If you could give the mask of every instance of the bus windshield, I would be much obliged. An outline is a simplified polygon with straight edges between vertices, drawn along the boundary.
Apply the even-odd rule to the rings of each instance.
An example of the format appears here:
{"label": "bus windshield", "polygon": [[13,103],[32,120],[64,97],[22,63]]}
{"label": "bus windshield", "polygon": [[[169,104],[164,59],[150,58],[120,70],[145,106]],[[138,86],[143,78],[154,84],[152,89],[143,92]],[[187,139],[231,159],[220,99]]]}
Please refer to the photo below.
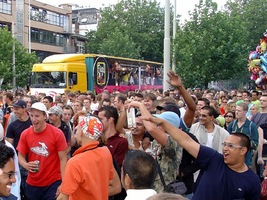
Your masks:
{"label": "bus windshield", "polygon": [[31,78],[31,87],[36,88],[66,88],[66,72],[61,72],[54,71],[50,72],[33,72]]}

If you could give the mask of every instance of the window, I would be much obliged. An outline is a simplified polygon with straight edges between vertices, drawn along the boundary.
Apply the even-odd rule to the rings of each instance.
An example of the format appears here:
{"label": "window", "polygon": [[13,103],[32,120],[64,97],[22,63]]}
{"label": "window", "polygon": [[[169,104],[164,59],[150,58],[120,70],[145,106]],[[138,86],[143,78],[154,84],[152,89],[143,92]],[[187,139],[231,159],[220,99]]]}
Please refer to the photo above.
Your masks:
{"label": "window", "polygon": [[35,29],[31,29],[31,41],[37,43],[52,45],[57,46],[62,46],[62,47],[66,45],[67,38],[63,35],[61,34],[55,33],[48,31],[39,30]]}
{"label": "window", "polygon": [[77,42],[77,53],[85,53],[85,51],[84,42],[78,41]]}
{"label": "window", "polygon": [[11,0],[0,0],[0,13],[9,14],[13,13],[12,12],[12,7],[11,9],[12,5]]}
{"label": "window", "polygon": [[66,86],[66,72],[60,72],[54,71],[56,72],[33,72],[32,77],[32,84],[31,82],[32,87],[51,88],[65,88]]}
{"label": "window", "polygon": [[60,14],[46,10],[35,7],[31,7],[31,20],[37,21],[63,27],[65,31],[67,25],[67,29],[68,31],[69,18],[68,16]]}

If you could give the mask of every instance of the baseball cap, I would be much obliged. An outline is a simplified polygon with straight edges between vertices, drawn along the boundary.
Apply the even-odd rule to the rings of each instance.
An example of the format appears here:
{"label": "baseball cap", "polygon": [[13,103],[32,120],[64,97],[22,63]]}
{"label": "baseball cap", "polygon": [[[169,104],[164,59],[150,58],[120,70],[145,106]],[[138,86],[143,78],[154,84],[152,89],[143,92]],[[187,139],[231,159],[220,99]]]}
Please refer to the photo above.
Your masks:
{"label": "baseball cap", "polygon": [[160,114],[154,114],[153,116],[157,117],[158,118],[166,120],[168,122],[177,128],[179,128],[180,124],[180,120],[179,116],[175,113],[171,111],[166,111]]}
{"label": "baseball cap", "polygon": [[18,100],[16,103],[12,104],[13,107],[26,108],[26,102],[22,100]]}
{"label": "baseball cap", "polygon": [[161,110],[170,111],[176,113],[180,118],[181,113],[180,115],[180,110],[178,106],[177,105],[172,103],[173,104],[167,104],[160,106],[155,107],[159,110]]}
{"label": "baseball cap", "polygon": [[62,109],[60,106],[56,106],[56,105],[52,107],[48,110],[48,114],[51,114],[62,115],[63,110]]}
{"label": "baseball cap", "polygon": [[82,131],[85,135],[91,139],[96,140],[100,137],[103,131],[103,125],[99,118],[98,118],[94,116],[88,116],[80,118],[79,119],[79,126],[80,126]]}
{"label": "baseball cap", "polygon": [[33,103],[31,107],[30,106],[29,110],[34,109],[45,112],[46,113],[47,113],[47,109],[45,105],[44,104],[40,102],[35,102],[37,103]]}

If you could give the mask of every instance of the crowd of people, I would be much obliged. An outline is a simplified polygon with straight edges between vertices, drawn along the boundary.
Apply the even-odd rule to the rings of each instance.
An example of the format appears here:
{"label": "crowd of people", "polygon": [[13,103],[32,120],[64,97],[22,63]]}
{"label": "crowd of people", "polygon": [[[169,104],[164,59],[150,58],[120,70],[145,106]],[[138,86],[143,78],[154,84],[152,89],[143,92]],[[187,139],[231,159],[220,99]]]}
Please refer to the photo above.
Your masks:
{"label": "crowd of people", "polygon": [[[234,199],[260,199],[261,182],[267,172],[263,173],[267,154],[266,142],[267,136],[267,92],[234,90],[230,91],[201,90],[201,88],[187,89],[183,86],[181,78],[175,72],[170,72],[168,82],[174,88],[167,91],[156,90],[117,92],[110,93],[106,91],[96,95],[89,91],[85,93],[67,91],[62,94],[57,94],[53,97],[42,93],[35,95],[30,95],[21,90],[14,93],[3,91],[0,97],[1,106],[0,115],[0,198],[4,199],[39,200],[91,199],[98,200],[112,199],[117,200],[124,199],[128,200],[139,199],[191,199],[195,200]],[[187,191],[180,195],[166,193],[166,186],[175,180],[184,181]],[[134,107],[135,119],[129,118],[129,112]]]}

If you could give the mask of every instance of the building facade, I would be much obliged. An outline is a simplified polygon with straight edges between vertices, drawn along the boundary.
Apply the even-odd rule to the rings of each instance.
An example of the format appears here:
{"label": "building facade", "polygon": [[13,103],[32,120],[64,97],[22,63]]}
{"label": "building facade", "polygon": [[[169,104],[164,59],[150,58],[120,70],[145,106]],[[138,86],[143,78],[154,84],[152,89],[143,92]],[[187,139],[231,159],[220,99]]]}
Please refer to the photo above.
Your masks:
{"label": "building facade", "polygon": [[33,0],[0,0],[0,27],[8,27],[9,30],[13,32],[16,39],[22,43],[30,52],[35,51],[41,62],[46,57],[53,54],[68,53],[84,53],[84,44],[86,40],[86,37],[78,33],[73,32],[72,27],[72,5],[67,4],[63,4],[59,7],[55,7],[44,3]]}

